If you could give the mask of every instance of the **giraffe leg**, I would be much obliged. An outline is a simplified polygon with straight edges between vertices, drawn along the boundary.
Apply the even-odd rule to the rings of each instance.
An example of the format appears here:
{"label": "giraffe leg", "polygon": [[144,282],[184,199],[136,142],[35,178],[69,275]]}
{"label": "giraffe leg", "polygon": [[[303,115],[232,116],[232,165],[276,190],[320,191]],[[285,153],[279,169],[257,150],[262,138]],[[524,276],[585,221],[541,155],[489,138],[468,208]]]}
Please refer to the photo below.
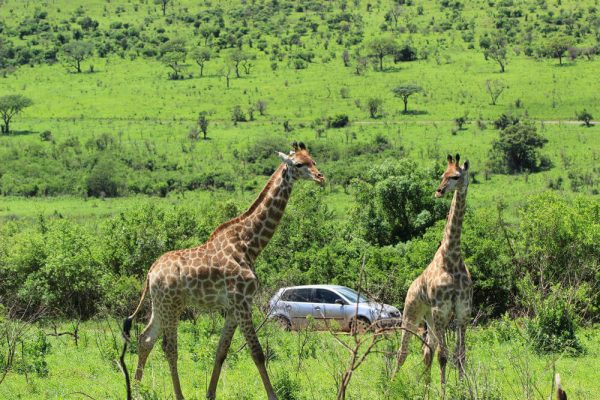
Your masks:
{"label": "giraffe leg", "polygon": [[225,322],[217,350],[215,361],[211,378],[207,394],[207,399],[215,399],[217,386],[222,366],[225,359],[231,343],[231,341],[237,327],[237,322],[234,315],[232,313],[228,313]]}
{"label": "giraffe leg", "polygon": [[178,353],[177,344],[177,336],[178,314],[177,319],[169,321],[169,324],[165,323],[162,347],[169,364],[173,384],[176,400],[182,400],[183,396],[180,385],[177,366]]}
{"label": "giraffe leg", "polygon": [[251,351],[252,357],[258,369],[269,400],[278,400],[271,384],[265,364],[265,357],[252,322],[251,307],[246,301],[236,306],[235,315],[249,347]]}
{"label": "giraffe leg", "polygon": [[467,325],[466,321],[458,321],[458,339],[456,347],[454,356],[457,363],[458,368],[459,372],[459,378],[462,380],[466,372],[465,368],[466,366],[466,358],[465,337],[466,333]]}
{"label": "giraffe leg", "polygon": [[149,322],[141,334],[138,339],[138,363],[135,375],[135,380],[141,381],[143,374],[143,370],[148,357],[153,347],[161,332],[161,322],[159,317],[153,312]]}
{"label": "giraffe leg", "polygon": [[418,331],[420,322],[422,321],[425,310],[417,301],[411,298],[411,291],[410,288],[406,298],[402,318],[402,331],[401,344],[397,354],[397,365],[393,375],[394,377],[406,360],[408,353],[408,344],[413,333]]}
{"label": "giraffe leg", "polygon": [[425,381],[428,386],[431,381],[431,368],[435,351],[438,345],[438,339],[436,334],[435,329],[433,318],[431,312],[427,312],[425,318],[426,318],[427,328],[426,345],[423,346],[423,356],[425,367]]}
{"label": "giraffe leg", "polygon": [[433,322],[434,326],[433,333],[436,337],[438,344],[438,361],[440,365],[442,397],[444,397],[445,391],[447,355],[447,348],[445,338],[445,334],[447,326],[448,314],[447,310],[437,309],[438,308],[432,310]]}

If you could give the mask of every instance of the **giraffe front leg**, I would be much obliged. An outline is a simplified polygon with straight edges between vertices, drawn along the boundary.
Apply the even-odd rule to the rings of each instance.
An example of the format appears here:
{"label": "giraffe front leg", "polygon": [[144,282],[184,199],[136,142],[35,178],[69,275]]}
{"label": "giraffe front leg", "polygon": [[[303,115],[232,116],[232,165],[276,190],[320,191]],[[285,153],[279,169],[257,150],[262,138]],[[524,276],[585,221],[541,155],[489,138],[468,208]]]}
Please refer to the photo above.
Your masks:
{"label": "giraffe front leg", "polygon": [[252,357],[258,369],[269,400],[277,400],[277,397],[271,384],[265,364],[265,357],[252,322],[251,305],[246,301],[241,301],[236,307],[235,313],[236,319],[251,351]]}
{"label": "giraffe front leg", "polygon": [[433,362],[433,358],[437,347],[439,342],[437,336],[435,332],[435,326],[433,321],[433,317],[430,311],[426,313],[427,334],[426,337],[426,344],[423,345],[423,356],[425,367],[425,381],[427,386],[429,386],[431,381],[431,367]]}
{"label": "giraffe front leg", "polygon": [[178,358],[177,337],[177,333],[178,317],[176,321],[165,326],[162,347],[169,365],[175,396],[177,400],[183,400],[183,396],[179,380],[177,362]]}
{"label": "giraffe front leg", "polygon": [[434,308],[432,311],[432,316],[434,328],[432,333],[436,337],[438,344],[438,361],[440,365],[440,373],[442,396],[443,399],[445,395],[446,372],[447,358],[447,347],[445,337],[445,333],[447,328],[449,311],[442,308]]}
{"label": "giraffe front leg", "polygon": [[237,327],[237,322],[235,317],[232,312],[228,312],[222,332],[216,354],[215,361],[211,378],[207,394],[207,399],[215,399],[217,386],[222,366],[228,352],[234,334]]}

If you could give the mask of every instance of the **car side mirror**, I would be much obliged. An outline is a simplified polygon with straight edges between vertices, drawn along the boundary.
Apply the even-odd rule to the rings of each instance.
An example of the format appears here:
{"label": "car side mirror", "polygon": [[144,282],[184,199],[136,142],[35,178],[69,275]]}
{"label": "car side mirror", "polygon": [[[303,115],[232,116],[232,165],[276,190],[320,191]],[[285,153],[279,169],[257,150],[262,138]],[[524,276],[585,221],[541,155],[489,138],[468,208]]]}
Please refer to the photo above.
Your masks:
{"label": "car side mirror", "polygon": [[340,300],[339,298],[335,300],[335,304],[338,304],[343,306],[344,304],[345,306],[345,302],[341,299]]}

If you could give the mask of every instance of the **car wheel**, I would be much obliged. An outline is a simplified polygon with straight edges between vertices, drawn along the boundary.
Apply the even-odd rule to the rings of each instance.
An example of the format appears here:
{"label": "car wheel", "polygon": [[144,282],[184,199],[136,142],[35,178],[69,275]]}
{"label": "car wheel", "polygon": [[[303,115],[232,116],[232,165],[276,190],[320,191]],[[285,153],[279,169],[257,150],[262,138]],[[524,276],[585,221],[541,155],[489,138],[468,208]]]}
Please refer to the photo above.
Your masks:
{"label": "car wheel", "polygon": [[354,319],[351,326],[351,332],[355,332],[361,334],[363,334],[368,331],[371,325],[370,321],[364,317],[359,317],[355,319]]}
{"label": "car wheel", "polygon": [[284,316],[279,315],[274,318],[274,319],[281,329],[285,331],[291,331],[291,322]]}

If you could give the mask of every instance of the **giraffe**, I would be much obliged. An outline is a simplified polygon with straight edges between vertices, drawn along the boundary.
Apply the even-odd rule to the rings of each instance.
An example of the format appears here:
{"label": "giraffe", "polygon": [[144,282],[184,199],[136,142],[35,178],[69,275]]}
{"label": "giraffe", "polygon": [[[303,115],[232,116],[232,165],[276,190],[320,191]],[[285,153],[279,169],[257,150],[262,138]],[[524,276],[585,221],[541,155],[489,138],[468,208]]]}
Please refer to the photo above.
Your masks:
{"label": "giraffe", "polygon": [[447,159],[448,164],[435,195],[438,199],[448,192],[455,191],[446,224],[443,239],[432,261],[419,277],[412,282],[406,295],[403,317],[401,346],[397,354],[397,364],[396,371],[403,365],[408,353],[408,344],[412,334],[425,319],[427,330],[426,340],[428,344],[424,348],[424,361],[426,368],[426,379],[429,384],[431,367],[436,347],[441,371],[441,384],[443,393],[445,382],[445,369],[447,361],[447,350],[445,340],[445,332],[452,316],[454,316],[458,330],[458,340],[455,356],[458,364],[460,377],[464,377],[466,360],[465,343],[465,334],[471,310],[472,298],[472,284],[470,274],[461,256],[460,239],[469,181],[468,173],[469,161],[465,162],[461,168],[459,164],[460,157],[458,153],[454,159],[449,154]]}
{"label": "giraffe", "polygon": [[224,310],[225,321],[218,346],[207,394],[207,399],[215,399],[219,376],[236,328],[239,326],[249,346],[253,360],[257,367],[269,400],[277,399],[265,366],[265,358],[252,323],[251,310],[252,299],[257,290],[258,282],[254,267],[255,260],[272,237],[285,209],[295,180],[302,179],[311,179],[322,186],[325,180],[303,143],[293,142],[293,150],[288,154],[277,152],[282,161],[250,208],[239,216],[219,226],[204,244],[198,247],[168,252],[157,259],[149,270],[139,304],[133,314],[124,321],[123,332],[125,341],[121,356],[121,367],[125,376],[128,400],[132,397],[127,370],[124,364],[124,356],[133,319],[139,311],[148,292],[152,300],[152,313],[149,321],[138,340],[138,363],[134,380],[141,381],[146,360],[157,339],[162,336],[162,346],[169,365],[176,400],[183,399],[177,368],[177,328],[180,314],[188,304],[207,310]]}

